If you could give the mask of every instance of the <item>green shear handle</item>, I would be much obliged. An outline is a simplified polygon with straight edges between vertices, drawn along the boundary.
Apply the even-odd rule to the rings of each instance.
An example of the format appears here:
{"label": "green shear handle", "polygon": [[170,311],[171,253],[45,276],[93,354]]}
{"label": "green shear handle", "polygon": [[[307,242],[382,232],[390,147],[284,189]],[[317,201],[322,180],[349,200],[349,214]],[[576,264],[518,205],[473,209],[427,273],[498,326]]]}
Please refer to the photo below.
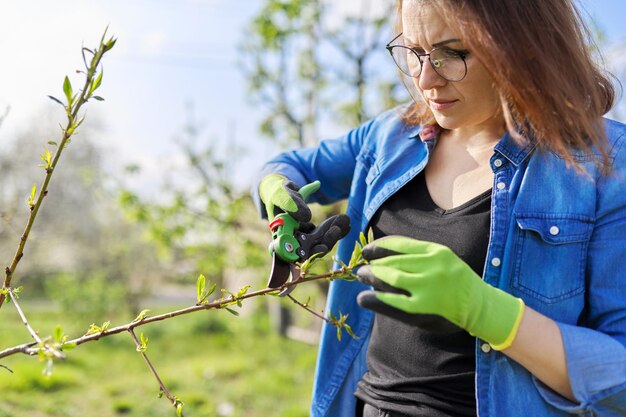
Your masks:
{"label": "green shear handle", "polygon": [[[270,257],[275,253],[279,258],[286,262],[291,263],[298,261],[306,256],[306,252],[295,237],[296,233],[300,227],[300,223],[287,213],[281,213],[276,216],[269,226],[272,233],[272,241],[269,246]],[[300,188],[298,192],[304,200],[320,188],[320,181],[315,181]]]}

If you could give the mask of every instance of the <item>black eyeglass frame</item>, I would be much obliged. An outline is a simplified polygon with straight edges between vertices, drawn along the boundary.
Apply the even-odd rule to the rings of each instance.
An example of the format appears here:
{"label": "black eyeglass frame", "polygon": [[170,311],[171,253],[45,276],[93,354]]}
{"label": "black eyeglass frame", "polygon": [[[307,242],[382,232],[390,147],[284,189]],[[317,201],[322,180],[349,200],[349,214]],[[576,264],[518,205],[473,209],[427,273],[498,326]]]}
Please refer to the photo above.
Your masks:
{"label": "black eyeglass frame", "polygon": [[[390,41],[385,47],[390,54],[392,59],[401,72],[412,78],[417,78],[420,76],[423,69],[423,58],[428,56],[428,61],[435,72],[440,76],[448,81],[455,82],[463,80],[467,75],[467,64],[466,59],[470,52],[452,51],[462,59],[464,66],[464,72],[462,77],[457,79],[451,79],[444,76],[439,72],[431,60],[430,55],[435,51],[439,50],[450,49],[441,47],[433,49],[427,53],[419,53],[414,48],[403,45],[392,45],[392,43],[402,36],[404,32],[400,32],[397,36]],[[407,49],[417,56],[420,64],[420,69],[418,75],[412,75],[403,70],[394,57],[393,52],[393,48],[400,48]]]}

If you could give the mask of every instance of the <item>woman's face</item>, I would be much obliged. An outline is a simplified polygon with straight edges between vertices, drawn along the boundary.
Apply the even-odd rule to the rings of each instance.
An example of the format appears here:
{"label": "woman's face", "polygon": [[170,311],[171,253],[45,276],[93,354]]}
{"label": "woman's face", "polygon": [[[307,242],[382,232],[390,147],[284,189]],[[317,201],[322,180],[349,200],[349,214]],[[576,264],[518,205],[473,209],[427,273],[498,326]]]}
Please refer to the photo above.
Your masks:
{"label": "woman's face", "polygon": [[[413,82],[434,115],[437,122],[441,127],[451,130],[468,129],[475,132],[487,130],[501,132],[504,125],[504,120],[501,114],[499,96],[491,77],[483,66],[471,52],[466,58],[467,74],[461,81],[451,82],[437,74],[425,56],[423,60],[422,71],[418,78],[413,78]],[[434,7],[424,0],[404,0],[402,8],[402,18],[404,43],[422,53],[428,53],[437,45],[459,51],[467,50],[459,35],[452,30]]]}

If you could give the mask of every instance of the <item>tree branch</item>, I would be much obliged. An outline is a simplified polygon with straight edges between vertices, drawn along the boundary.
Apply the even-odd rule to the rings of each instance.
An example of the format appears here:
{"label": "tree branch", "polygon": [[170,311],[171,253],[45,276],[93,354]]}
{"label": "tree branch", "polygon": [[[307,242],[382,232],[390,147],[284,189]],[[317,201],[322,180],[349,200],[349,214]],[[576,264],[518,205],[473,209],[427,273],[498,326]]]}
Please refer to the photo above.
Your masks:
{"label": "tree branch", "polygon": [[27,319],[17,300],[18,297],[15,294],[12,289],[8,289],[9,296],[18,312],[21,318],[23,323],[32,337],[35,341],[38,346],[37,351],[42,349],[46,352],[50,353],[59,359],[65,359],[65,356],[61,352],[45,343],[39,336],[37,332],[32,328]]}
{"label": "tree branch", "polygon": [[308,308],[308,304],[302,303],[290,295],[287,295],[289,299],[291,299],[294,303],[308,311],[308,312],[321,319],[329,323],[332,323],[329,319],[314,311],[309,307]]}
{"label": "tree branch", "polygon": [[[55,153],[45,168],[46,173],[36,202],[32,201],[30,207],[30,214],[13,259],[10,265],[5,270],[5,277],[2,289],[8,289],[11,284],[12,277],[23,255],[23,251],[35,219],[44,199],[48,193],[48,187],[54,171],[63,151],[83,119],[77,120],[78,114],[84,104],[91,98],[93,93],[98,88],[102,73],[95,81],[94,77],[103,55],[115,45],[113,37],[105,43],[106,30],[100,42],[99,48],[95,50],[90,64],[86,69],[84,86],[77,96],[72,94],[71,86],[67,77],[64,89],[68,103],[65,107],[68,119]],[[6,295],[0,292],[0,307],[4,304]],[[37,189],[33,187],[33,197]],[[66,84],[70,88],[66,90]],[[58,99],[52,99],[59,103]]]}
{"label": "tree branch", "polygon": [[145,352],[147,346],[139,340],[134,332],[133,327],[128,330],[137,348],[137,350],[142,356],[148,367],[160,386],[160,390],[170,401],[178,413],[180,406],[180,411],[179,415],[182,416],[182,402],[175,396],[171,394],[162,381],[156,370],[149,359]]}
{"label": "tree branch", "polygon": [[[353,268],[345,266],[337,270],[322,274],[308,277],[301,277],[292,282],[288,282],[277,288],[266,288],[244,294],[240,296],[231,296],[219,299],[209,303],[196,305],[166,313],[133,321],[129,323],[102,331],[97,333],[87,334],[72,340],[65,341],[64,344],[73,345],[77,346],[86,343],[94,341],[123,332],[128,332],[136,328],[152,323],[204,310],[221,309],[237,304],[243,300],[269,294],[277,294],[285,289],[305,283],[325,279],[339,279],[350,274]],[[28,343],[8,348],[0,352],[0,359],[14,354],[21,353],[29,355],[35,355],[39,353],[40,348],[35,346],[35,343]],[[361,265],[357,264],[354,268]]]}

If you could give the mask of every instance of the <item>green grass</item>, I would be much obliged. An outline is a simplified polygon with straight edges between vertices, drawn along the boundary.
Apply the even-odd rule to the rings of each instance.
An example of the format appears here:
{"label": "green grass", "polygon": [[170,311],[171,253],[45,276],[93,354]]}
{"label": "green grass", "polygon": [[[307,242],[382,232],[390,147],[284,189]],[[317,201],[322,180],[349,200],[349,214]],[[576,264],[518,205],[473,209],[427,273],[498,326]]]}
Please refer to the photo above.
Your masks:
{"label": "green grass", "polygon": [[[143,331],[149,340],[147,353],[168,389],[185,403],[185,416],[301,417],[308,416],[316,347],[281,338],[271,332],[266,315],[262,311],[246,317],[235,317],[224,311],[207,311],[148,325],[135,330],[138,334]],[[55,362],[52,377],[43,377],[44,364],[35,357],[16,355],[0,360],[0,364],[9,367],[14,373],[0,367],[0,417],[52,417],[175,416],[174,410],[165,397],[158,399],[158,385],[135,347],[129,334],[119,334],[95,342],[84,344],[69,352],[67,361]],[[71,320],[56,312],[31,306],[24,301],[22,306],[34,328],[43,336],[51,334],[56,324],[62,324],[65,333],[73,337],[83,334],[90,323]],[[12,306],[6,304],[0,311],[0,350],[29,341],[29,336]],[[130,321],[131,317],[124,317],[111,323],[111,327]]]}

